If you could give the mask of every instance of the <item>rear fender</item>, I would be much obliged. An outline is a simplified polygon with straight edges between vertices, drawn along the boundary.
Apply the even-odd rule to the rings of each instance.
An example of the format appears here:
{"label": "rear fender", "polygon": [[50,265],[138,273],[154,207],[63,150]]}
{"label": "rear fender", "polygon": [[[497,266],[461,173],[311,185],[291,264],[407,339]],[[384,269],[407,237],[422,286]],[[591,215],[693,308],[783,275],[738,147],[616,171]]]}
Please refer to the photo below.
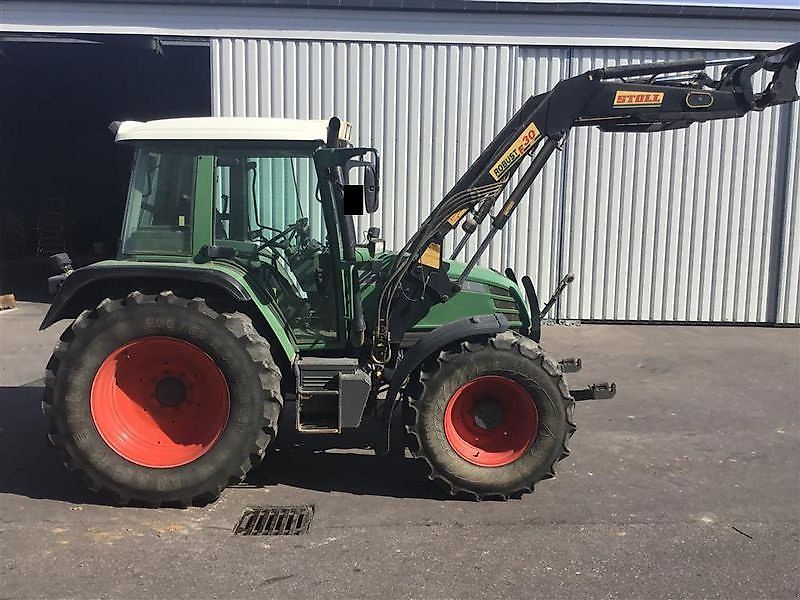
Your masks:
{"label": "rear fender", "polygon": [[292,364],[296,356],[296,346],[286,333],[286,327],[268,305],[257,300],[257,295],[244,276],[211,264],[201,266],[185,265],[152,265],[110,261],[93,264],[76,270],[65,278],[40,326],[41,331],[61,319],[77,317],[83,310],[93,309],[106,297],[119,298],[136,289],[151,294],[163,290],[173,290],[176,294],[192,297],[205,297],[207,293],[230,301],[237,309],[247,314],[256,321],[260,318],[263,326],[256,329],[272,332],[272,342],[277,342],[288,364]]}

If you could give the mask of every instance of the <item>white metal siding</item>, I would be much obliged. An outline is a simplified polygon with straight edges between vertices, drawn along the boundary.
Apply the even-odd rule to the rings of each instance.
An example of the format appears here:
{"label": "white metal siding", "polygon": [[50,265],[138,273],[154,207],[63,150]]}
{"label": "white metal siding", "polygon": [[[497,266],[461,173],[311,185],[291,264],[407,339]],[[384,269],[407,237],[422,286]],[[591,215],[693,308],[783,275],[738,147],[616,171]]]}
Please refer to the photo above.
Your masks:
{"label": "white metal siding", "polygon": [[[555,157],[550,160],[502,232],[502,242],[505,250],[502,265],[491,265],[501,270],[510,265],[519,276],[529,274],[533,281],[541,302],[546,301],[542,297],[554,289],[561,277],[559,261],[562,239],[561,224],[562,220],[563,154],[557,151]],[[569,68],[568,53],[566,49],[537,48],[534,53],[522,48],[516,62],[515,78],[517,85],[512,113],[516,111],[529,96],[549,91],[559,80],[568,77]],[[507,191],[513,188],[517,180],[514,176]],[[478,240],[471,240],[470,248],[476,248]],[[524,173],[525,163],[519,171]]]}
{"label": "white metal siding", "polygon": [[[560,274],[572,270],[578,277],[558,308],[557,317],[567,319],[763,322],[769,320],[770,299],[776,300],[779,323],[799,322],[798,271],[800,265],[798,119],[781,121],[777,108],[741,119],[693,126],[687,130],[654,134],[604,134],[595,129],[573,130],[565,151],[552,160],[502,235],[496,239],[482,264],[531,274],[542,297],[552,290]],[[354,142],[383,150],[382,207],[378,214],[359,220],[358,229],[379,224],[390,248],[398,248],[528,95],[547,91],[560,79],[600,65],[686,57],[697,52],[592,48],[569,49],[537,46],[245,39],[213,39],[212,46],[213,111],[215,115],[326,118],[335,114],[354,122]],[[793,144],[785,176],[776,172],[779,149],[787,138]],[[789,179],[785,213],[775,212],[776,188]],[[775,240],[781,240],[782,270],[770,262]],[[792,128],[788,136],[778,135],[784,122]],[[474,235],[468,248],[474,248],[481,236]]]}
{"label": "white metal siding", "polygon": [[[358,233],[375,224],[381,227],[388,248],[400,248],[425,217],[530,93],[544,92],[566,75],[566,50],[543,49],[534,56],[519,58],[516,47],[435,44],[316,42],[297,40],[260,40],[224,39],[212,41],[213,114],[220,116],[260,116],[319,119],[337,115],[354,123],[354,143],[375,146],[382,150],[382,207],[378,213],[357,220]],[[525,203],[512,223],[493,243],[483,262],[500,270],[511,265],[520,273],[530,272],[539,289],[551,289],[556,275],[558,255],[558,207],[560,159],[551,162],[530,192],[535,201]],[[474,250],[481,236],[474,234],[467,248]],[[312,219],[320,220],[317,206],[312,208]]]}
{"label": "white metal siding", "polygon": [[[653,134],[605,134],[594,128],[574,130],[568,145],[567,159],[563,271],[574,271],[577,279],[566,295],[558,317],[569,319],[762,322],[767,320],[770,259],[776,179],[780,110],[773,109],[741,118],[694,125],[687,129]],[[573,58],[573,74],[608,65],[688,58],[697,52],[612,49],[576,49]],[[758,90],[763,83],[761,76],[754,81]],[[723,56],[704,53],[709,59]]]}
{"label": "white metal siding", "polygon": [[780,268],[777,304],[777,322],[783,324],[800,324],[800,111],[796,102],[785,109],[787,113],[785,122],[788,129],[788,155],[786,165],[786,185],[785,208],[783,222],[783,242],[780,251]]}

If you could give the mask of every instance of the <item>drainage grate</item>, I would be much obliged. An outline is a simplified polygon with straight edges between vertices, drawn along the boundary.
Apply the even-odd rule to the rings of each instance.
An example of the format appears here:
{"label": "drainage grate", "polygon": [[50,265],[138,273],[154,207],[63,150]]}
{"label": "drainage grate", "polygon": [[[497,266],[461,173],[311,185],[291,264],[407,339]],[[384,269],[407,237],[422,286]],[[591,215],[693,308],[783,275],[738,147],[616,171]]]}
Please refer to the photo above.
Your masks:
{"label": "drainage grate", "polygon": [[233,530],[235,535],[298,535],[307,533],[313,517],[314,509],[313,505],[297,505],[291,506],[254,507],[246,509]]}

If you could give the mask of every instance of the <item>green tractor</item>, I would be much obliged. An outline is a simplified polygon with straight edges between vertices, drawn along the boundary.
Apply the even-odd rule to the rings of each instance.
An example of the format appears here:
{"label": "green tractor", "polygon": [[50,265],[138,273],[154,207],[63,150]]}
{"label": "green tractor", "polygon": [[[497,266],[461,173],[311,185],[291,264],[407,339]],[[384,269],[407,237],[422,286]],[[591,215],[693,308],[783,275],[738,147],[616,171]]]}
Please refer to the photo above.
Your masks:
{"label": "green tractor", "polygon": [[[51,443],[67,452],[67,466],[82,473],[90,489],[110,492],[118,502],[182,506],[213,501],[227,485],[241,481],[274,441],[285,400],[295,402],[295,429],[304,434],[337,434],[372,420],[381,424],[373,446],[381,453],[410,451],[451,494],[465,493],[477,499],[518,497],[554,474],[554,465],[568,454],[575,400],[612,397],[616,386],[606,383],[570,391],[563,374],[580,368],[580,359],[553,360],[540,346],[541,320],[571,278],[567,275],[541,310],[531,279],[476,266],[497,231],[502,229],[543,167],[573,126],[597,125],[603,130],[651,132],[740,115],[797,99],[795,85],[800,43],[772,53],[727,62],[719,81],[705,75],[703,59],[595,70],[559,83],[551,92],[529,98],[398,252],[384,251],[377,227],[357,236],[353,216],[378,210],[380,163],[377,149],[352,145],[346,122],[237,118],[191,118],[113,124],[117,142],[134,145],[135,153],[118,258],[74,270],[67,255],[53,256],[58,273],[49,279],[55,298],[41,328],[72,317],[48,364],[43,409],[49,421]],[[457,261],[470,235],[489,218],[489,231],[466,262]],[[773,83],[761,92],[753,92],[750,77],[761,68],[773,73]],[[496,211],[492,212],[525,157],[532,158]],[[463,232],[448,260],[443,257],[445,237]],[[691,70],[693,77],[668,75]]]}

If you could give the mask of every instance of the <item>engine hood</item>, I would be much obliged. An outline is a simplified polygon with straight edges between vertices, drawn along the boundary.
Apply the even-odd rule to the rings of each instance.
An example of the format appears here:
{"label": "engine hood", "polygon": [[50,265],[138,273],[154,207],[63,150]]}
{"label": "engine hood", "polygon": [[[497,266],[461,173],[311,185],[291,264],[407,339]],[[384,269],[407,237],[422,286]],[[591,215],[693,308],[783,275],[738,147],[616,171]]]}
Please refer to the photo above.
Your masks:
{"label": "engine hood", "polygon": [[[456,320],[471,316],[499,313],[505,314],[513,327],[526,327],[530,324],[529,313],[524,294],[516,283],[504,275],[492,269],[478,266],[471,271],[462,290],[445,303],[434,305],[426,315],[412,327],[411,331],[426,331]],[[360,280],[362,301],[367,322],[373,322],[377,300],[377,281],[374,273],[362,270]],[[365,250],[358,260],[380,264],[381,275],[388,271],[397,255],[397,252],[383,252],[370,259]],[[448,274],[451,279],[457,279],[464,271],[466,264],[460,261],[448,261]]]}

